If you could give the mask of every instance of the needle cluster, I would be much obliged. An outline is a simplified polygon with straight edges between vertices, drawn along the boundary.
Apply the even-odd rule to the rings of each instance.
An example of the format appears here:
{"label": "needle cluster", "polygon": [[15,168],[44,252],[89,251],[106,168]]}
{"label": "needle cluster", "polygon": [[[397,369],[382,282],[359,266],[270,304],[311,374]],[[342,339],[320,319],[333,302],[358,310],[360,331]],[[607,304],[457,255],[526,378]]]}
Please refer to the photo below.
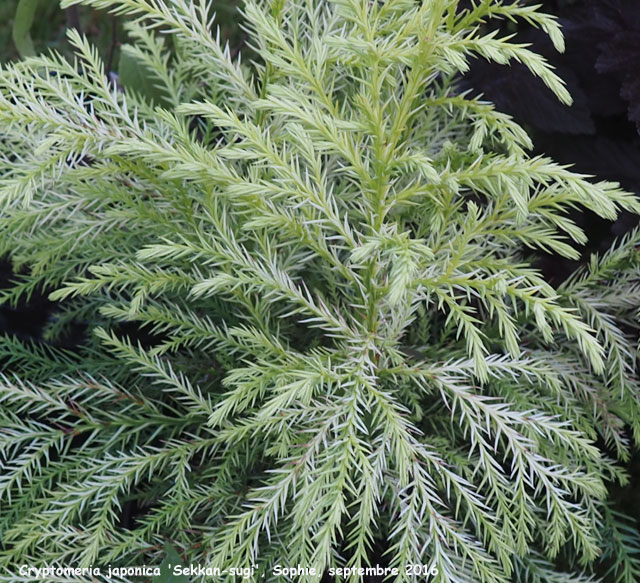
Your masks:
{"label": "needle cluster", "polygon": [[[77,56],[72,63],[55,54],[27,59],[0,69],[0,253],[10,254],[18,277],[1,296],[9,304],[44,288],[59,305],[40,344],[2,337],[0,351],[10,371],[0,378],[0,564],[148,564],[161,561],[166,540],[189,562],[220,568],[256,565],[269,581],[275,564],[326,569],[383,564],[398,568],[397,582],[423,580],[406,566],[426,565],[432,583],[633,583],[640,577],[639,538],[607,500],[610,485],[628,480],[622,465],[640,437],[640,394],[635,337],[640,299],[637,231],[560,286],[551,286],[534,265],[538,250],[576,260],[587,235],[570,219],[576,208],[613,220],[621,211],[640,212],[640,202],[613,183],[592,181],[542,156],[531,156],[528,133],[488,102],[460,91],[455,81],[474,58],[525,65],[564,103],[571,101],[562,81],[538,53],[484,27],[490,19],[515,19],[545,30],[559,51],[564,43],[557,21],[526,2],[431,0],[247,0],[242,11],[255,61],[243,65],[212,31],[210,6],[203,0],[62,0],[112,11],[127,18],[132,53],[163,95],[162,105],[110,80],[96,50],[74,30],[68,34]],[[57,346],[69,326],[80,322],[93,333],[73,352]]]}

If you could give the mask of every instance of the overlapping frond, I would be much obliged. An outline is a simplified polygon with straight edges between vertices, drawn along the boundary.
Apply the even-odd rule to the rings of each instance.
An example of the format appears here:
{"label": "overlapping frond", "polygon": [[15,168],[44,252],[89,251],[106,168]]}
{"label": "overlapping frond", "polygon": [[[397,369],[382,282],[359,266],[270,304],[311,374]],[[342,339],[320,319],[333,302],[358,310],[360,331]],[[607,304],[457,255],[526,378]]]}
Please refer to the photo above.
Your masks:
{"label": "overlapping frond", "polygon": [[[44,288],[60,306],[47,327],[43,346],[5,337],[0,344],[0,356],[14,373],[0,377],[0,536],[0,564],[158,560],[167,539],[190,561],[217,567],[258,565],[269,581],[276,563],[326,569],[383,563],[398,570],[395,581],[417,581],[407,565],[424,565],[434,583],[590,582],[592,564],[602,557],[616,582],[629,583],[638,575],[637,539],[606,501],[609,483],[626,481],[625,472],[605,450],[624,460],[640,436],[640,405],[635,343],[639,282],[636,232],[556,289],[536,269],[530,253],[542,250],[576,260],[586,235],[567,214],[581,208],[611,220],[622,210],[640,212],[640,203],[616,185],[573,173],[548,158],[528,156],[531,142],[525,131],[491,104],[458,90],[455,78],[478,56],[504,64],[519,60],[564,102],[571,101],[562,82],[543,58],[527,47],[482,28],[490,18],[521,19],[547,32],[558,50],[564,47],[557,21],[527,3],[481,0],[462,10],[454,0],[246,1],[242,12],[259,60],[245,68],[212,30],[212,9],[204,0],[70,0],[130,17],[128,54],[148,70],[162,99],[157,103],[108,81],[98,54],[76,31],[69,34],[78,59],[71,63],[52,53],[0,69],[0,248],[22,272],[0,298],[10,304]],[[74,322],[93,330],[83,349],[69,352],[53,345]]]}

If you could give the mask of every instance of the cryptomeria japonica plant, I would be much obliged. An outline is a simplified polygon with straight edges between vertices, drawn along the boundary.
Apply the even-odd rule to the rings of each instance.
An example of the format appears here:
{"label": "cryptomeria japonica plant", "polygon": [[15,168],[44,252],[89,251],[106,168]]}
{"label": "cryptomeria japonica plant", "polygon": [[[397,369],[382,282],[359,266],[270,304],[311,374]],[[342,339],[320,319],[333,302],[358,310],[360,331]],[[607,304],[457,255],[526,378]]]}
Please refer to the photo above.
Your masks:
{"label": "cryptomeria japonica plant", "polygon": [[[189,562],[220,568],[257,566],[255,580],[284,580],[272,571],[276,564],[316,570],[296,580],[312,581],[331,568],[383,564],[398,570],[389,580],[459,583],[635,581],[640,571],[637,536],[608,500],[608,485],[628,480],[622,465],[640,435],[640,405],[634,340],[639,289],[636,232],[555,289],[535,269],[536,250],[576,259],[586,236],[567,215],[578,207],[613,220],[621,209],[640,212],[640,203],[612,183],[594,182],[544,157],[530,157],[528,134],[508,117],[456,88],[456,79],[473,58],[524,63],[562,102],[571,102],[562,82],[539,55],[482,27],[490,18],[520,19],[547,32],[559,51],[564,44],[556,20],[525,3],[388,0],[248,0],[242,9],[255,61],[242,66],[212,31],[210,6],[185,0],[81,0],[126,17],[132,44],[125,48],[155,82],[155,99],[109,81],[98,53],[71,30],[78,60],[70,63],[53,53],[7,66],[0,71],[0,246],[20,275],[1,297],[10,304],[44,288],[59,305],[40,344],[4,337],[1,350],[9,371],[0,382],[0,506],[1,563],[11,571],[18,565],[130,565],[160,562],[167,541]],[[56,346],[70,325],[87,322],[93,333],[73,352]],[[428,576],[410,566],[426,565]]]}

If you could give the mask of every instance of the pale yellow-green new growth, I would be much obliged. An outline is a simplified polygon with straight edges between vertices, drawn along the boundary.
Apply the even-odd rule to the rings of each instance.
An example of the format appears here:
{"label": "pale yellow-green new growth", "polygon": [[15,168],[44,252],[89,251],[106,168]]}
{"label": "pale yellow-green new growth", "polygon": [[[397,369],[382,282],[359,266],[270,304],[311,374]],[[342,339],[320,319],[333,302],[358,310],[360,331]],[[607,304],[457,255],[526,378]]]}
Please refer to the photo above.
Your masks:
{"label": "pale yellow-green new growth", "polygon": [[[610,486],[628,481],[622,465],[640,438],[640,393],[636,362],[640,278],[636,231],[556,288],[535,267],[540,251],[576,260],[587,237],[571,214],[585,209],[605,219],[640,210],[635,196],[530,152],[533,143],[524,129],[490,103],[459,88],[458,77],[478,58],[526,65],[564,104],[571,101],[565,85],[540,54],[490,26],[498,18],[541,28],[559,51],[565,49],[558,21],[527,2],[432,0],[245,0],[241,19],[249,37],[240,62],[214,28],[213,7],[203,0],[63,0],[62,7],[80,4],[122,15],[130,39],[122,51],[151,78],[155,92],[111,82],[97,51],[77,31],[68,32],[77,57],[70,63],[54,52],[0,68],[0,254],[10,256],[17,278],[0,296],[9,305],[44,289],[57,306],[39,342],[1,337],[0,357],[8,370],[0,379],[0,563],[8,572],[0,581],[16,581],[15,565],[160,565],[168,542],[186,562],[219,569],[256,566],[254,581],[283,581],[275,565],[307,567],[299,581],[317,581],[337,568],[354,568],[350,581],[369,582],[366,569],[378,564],[396,570],[386,579],[395,583],[635,583],[640,576],[638,533],[607,499]],[[87,331],[72,349],[63,345],[70,329]],[[193,581],[228,580],[203,575]]]}

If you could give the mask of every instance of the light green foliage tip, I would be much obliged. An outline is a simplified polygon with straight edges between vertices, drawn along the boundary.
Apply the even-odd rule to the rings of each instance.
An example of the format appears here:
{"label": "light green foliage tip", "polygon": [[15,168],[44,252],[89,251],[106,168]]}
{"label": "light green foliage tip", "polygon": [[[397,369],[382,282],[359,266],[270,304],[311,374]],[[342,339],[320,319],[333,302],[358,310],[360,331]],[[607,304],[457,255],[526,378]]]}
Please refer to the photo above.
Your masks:
{"label": "light green foliage tip", "polygon": [[[8,305],[44,287],[60,305],[41,345],[4,337],[0,352],[12,371],[0,378],[0,564],[12,571],[19,564],[129,565],[162,563],[166,541],[184,560],[213,568],[257,566],[256,580],[271,581],[274,564],[324,569],[387,564],[400,572],[391,581],[425,581],[405,567],[424,563],[432,583],[633,583],[639,579],[638,536],[608,500],[608,486],[628,480],[622,466],[640,435],[640,405],[634,336],[640,293],[637,251],[640,235],[634,232],[557,289],[544,280],[530,257],[538,250],[576,259],[585,234],[567,212],[583,208],[609,220],[640,205],[614,183],[595,182],[543,157],[531,157],[527,132],[489,103],[461,92],[454,79],[478,56],[506,65],[520,61],[566,104],[571,101],[564,84],[541,56],[484,26],[492,19],[522,20],[547,32],[558,50],[564,47],[557,21],[527,3],[478,0],[464,9],[454,0],[246,0],[243,10],[253,61],[241,64],[214,31],[210,6],[198,0],[80,0],[83,4],[124,16],[130,36],[128,50],[157,89],[156,102],[111,82],[95,49],[71,30],[75,62],[50,54],[7,66],[0,71],[0,253],[10,254],[19,277],[1,296]],[[82,346],[70,352],[55,345],[74,321],[94,332]]]}

